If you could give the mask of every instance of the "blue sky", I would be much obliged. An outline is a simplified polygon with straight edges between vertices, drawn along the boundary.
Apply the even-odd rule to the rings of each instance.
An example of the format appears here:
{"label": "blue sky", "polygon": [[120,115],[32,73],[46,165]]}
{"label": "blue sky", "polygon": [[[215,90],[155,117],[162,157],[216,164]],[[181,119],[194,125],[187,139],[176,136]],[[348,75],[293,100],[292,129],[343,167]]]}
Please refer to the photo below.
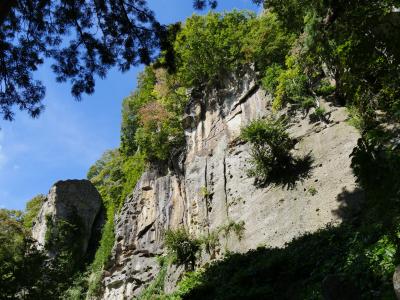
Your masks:
{"label": "blue sky", "polygon": [[[101,155],[105,150],[118,147],[120,134],[121,108],[122,99],[133,91],[136,85],[136,75],[143,69],[142,65],[122,74],[117,70],[111,70],[106,79],[97,81],[95,94],[88,96],[83,96],[82,101],[76,102],[71,97],[69,84],[57,84],[47,63],[35,74],[37,79],[42,80],[46,86],[47,90],[44,102],[46,109],[38,119],[32,119],[22,112],[16,114],[16,119],[13,123],[0,120],[0,208],[17,209],[23,209],[26,202],[34,196],[41,193],[46,194],[53,183],[59,180],[85,178],[87,170]],[[149,6],[154,10],[159,21],[165,24],[182,20],[194,13],[191,0],[148,0]],[[245,9],[259,10],[256,6],[252,5],[250,0],[219,0],[218,10]]]}

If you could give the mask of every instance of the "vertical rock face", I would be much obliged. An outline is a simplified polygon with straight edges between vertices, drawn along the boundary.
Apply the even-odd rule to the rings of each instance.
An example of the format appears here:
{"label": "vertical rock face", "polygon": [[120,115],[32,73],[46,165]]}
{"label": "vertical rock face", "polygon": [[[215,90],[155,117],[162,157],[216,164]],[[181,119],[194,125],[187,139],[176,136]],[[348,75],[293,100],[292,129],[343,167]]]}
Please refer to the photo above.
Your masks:
{"label": "vertical rock face", "polygon": [[33,238],[37,240],[40,247],[44,247],[46,240],[46,234],[49,229],[49,219],[54,225],[58,221],[68,222],[77,227],[80,237],[81,246],[80,253],[82,257],[87,253],[89,242],[93,235],[93,232],[102,218],[102,200],[100,195],[90,181],[86,180],[68,180],[64,181],[59,181],[52,186],[34,224],[32,231]]}
{"label": "vertical rock face", "polygon": [[116,239],[110,264],[105,281],[105,292],[104,299],[131,299],[133,295],[140,293],[144,286],[156,276],[159,270],[156,256],[163,254],[163,233],[167,227],[182,225],[185,219],[185,202],[180,180],[176,175],[168,174],[163,175],[153,171],[147,171],[142,177],[131,196],[128,197],[116,221],[115,229]]}
{"label": "vertical rock face", "polygon": [[400,266],[397,266],[393,275],[393,285],[396,297],[396,299],[400,300]]}
{"label": "vertical rock face", "polygon": [[[250,76],[238,80],[228,88],[191,101],[184,119],[187,148],[179,170],[169,170],[162,174],[153,171],[144,173],[132,194],[127,199],[116,221],[116,242],[114,246],[111,263],[104,280],[105,291],[102,299],[130,299],[138,294],[156,276],[159,268],[154,257],[163,253],[163,234],[166,229],[184,226],[195,236],[205,235],[231,222],[244,223],[244,237],[240,240],[233,234],[220,238],[220,247],[216,249],[213,258],[221,257],[226,250],[243,252],[261,245],[281,247],[295,237],[305,233],[315,231],[329,223],[336,224],[349,217],[347,203],[349,198],[362,200],[363,195],[358,191],[350,165],[350,155],[359,137],[355,129],[346,124],[347,115],[345,109],[321,101],[321,105],[326,109],[329,122],[310,123],[309,118],[298,112],[283,110],[282,114],[291,114],[290,136],[297,141],[293,155],[300,157],[310,156],[310,168],[305,176],[281,185],[270,185],[262,188],[255,186],[254,179],[247,176],[246,171],[249,167],[250,151],[249,146],[238,139],[241,129],[253,120],[271,115],[271,99],[253,83]],[[170,270],[166,290],[173,290],[178,270]],[[209,260],[210,256],[203,254],[200,264]]]}

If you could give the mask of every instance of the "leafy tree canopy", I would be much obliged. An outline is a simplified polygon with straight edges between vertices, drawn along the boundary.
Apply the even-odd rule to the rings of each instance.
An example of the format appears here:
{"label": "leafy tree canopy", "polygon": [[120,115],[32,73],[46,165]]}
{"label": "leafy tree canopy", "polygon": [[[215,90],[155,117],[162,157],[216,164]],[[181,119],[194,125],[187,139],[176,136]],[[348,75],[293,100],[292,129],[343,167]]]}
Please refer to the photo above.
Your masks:
{"label": "leafy tree canopy", "polygon": [[[287,29],[299,36],[284,66],[286,70],[282,72],[276,72],[272,69],[267,70],[265,84],[267,88],[275,94],[275,105],[279,106],[286,101],[292,100],[309,104],[308,97],[318,92],[327,92],[331,87],[321,89],[321,78],[326,76],[331,78],[334,83],[333,99],[339,104],[355,105],[369,127],[374,125],[377,111],[384,111],[387,117],[399,120],[399,103],[400,93],[399,80],[400,52],[397,46],[400,42],[400,36],[395,33],[400,25],[400,17],[395,7],[399,7],[399,2],[394,0],[364,1],[325,1],[291,0],[286,1],[269,0],[264,3],[268,10],[274,12]],[[275,72],[278,76],[277,82],[267,79]],[[297,82],[295,86],[289,82]]]}

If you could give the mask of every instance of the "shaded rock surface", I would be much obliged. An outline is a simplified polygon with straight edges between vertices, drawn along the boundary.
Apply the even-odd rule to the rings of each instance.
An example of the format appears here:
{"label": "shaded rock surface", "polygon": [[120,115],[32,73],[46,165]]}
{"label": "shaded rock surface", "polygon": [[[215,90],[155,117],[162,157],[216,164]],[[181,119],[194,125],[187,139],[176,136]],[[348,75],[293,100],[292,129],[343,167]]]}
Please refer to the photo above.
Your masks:
{"label": "shaded rock surface", "polygon": [[[51,188],[41,208],[37,217],[34,222],[32,233],[33,238],[37,241],[40,248],[44,248],[46,241],[46,233],[49,228],[47,219],[51,219],[53,224],[61,220],[78,227],[81,245],[80,253],[82,257],[87,254],[89,245],[95,236],[99,236],[98,232],[101,228],[104,221],[101,196],[91,182],[87,180],[67,180],[56,182]],[[80,224],[75,224],[78,219]],[[57,253],[50,253],[51,256]]]}
{"label": "shaded rock surface", "polygon": [[[346,109],[321,101],[321,105],[326,109],[328,122],[311,123],[308,116],[285,109],[281,114],[291,114],[290,134],[297,142],[293,155],[300,157],[310,156],[310,168],[304,176],[279,184],[271,184],[265,187],[256,187],[253,179],[246,175],[250,157],[249,145],[239,141],[240,129],[253,120],[271,115],[271,99],[247,76],[226,89],[193,99],[189,105],[184,119],[187,148],[183,160],[175,169],[160,173],[151,170],[144,174],[132,193],[126,200],[121,212],[116,219],[116,240],[109,269],[103,281],[105,288],[103,299],[129,299],[140,294],[144,287],[154,279],[159,270],[155,257],[163,253],[163,234],[166,229],[184,226],[195,236],[204,236],[231,222],[243,222],[245,229],[243,238],[239,240],[235,233],[225,237],[220,234],[220,245],[210,254],[203,253],[199,265],[203,264],[213,258],[221,258],[226,251],[245,252],[260,245],[282,247],[293,238],[307,232],[313,232],[329,224],[338,224],[345,218],[350,218],[357,210],[357,205],[349,205],[349,200],[354,204],[362,200],[363,194],[358,190],[350,165],[350,155],[359,137],[357,131],[346,123],[347,116]],[[165,291],[172,292],[181,272],[172,266],[167,275]]]}
{"label": "shaded rock surface", "polygon": [[400,266],[397,266],[393,275],[393,286],[395,293],[397,299],[400,299]]}

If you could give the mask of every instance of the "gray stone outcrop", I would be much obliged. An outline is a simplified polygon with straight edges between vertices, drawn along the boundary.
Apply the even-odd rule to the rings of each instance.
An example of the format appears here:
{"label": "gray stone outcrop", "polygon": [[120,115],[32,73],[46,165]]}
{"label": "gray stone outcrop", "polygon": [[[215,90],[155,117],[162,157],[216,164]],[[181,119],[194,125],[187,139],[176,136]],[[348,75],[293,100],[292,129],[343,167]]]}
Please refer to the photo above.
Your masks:
{"label": "gray stone outcrop", "polygon": [[[99,230],[99,223],[102,218],[102,200],[100,195],[91,182],[87,180],[67,180],[56,182],[51,188],[41,208],[37,217],[34,222],[32,233],[33,238],[38,242],[38,248],[44,248],[46,241],[46,233],[48,229],[47,219],[50,218],[55,224],[59,219],[73,224],[78,219],[80,223],[72,225],[79,225],[80,240],[81,244],[81,256],[86,254],[94,230]],[[56,253],[48,253],[52,255]]]}

